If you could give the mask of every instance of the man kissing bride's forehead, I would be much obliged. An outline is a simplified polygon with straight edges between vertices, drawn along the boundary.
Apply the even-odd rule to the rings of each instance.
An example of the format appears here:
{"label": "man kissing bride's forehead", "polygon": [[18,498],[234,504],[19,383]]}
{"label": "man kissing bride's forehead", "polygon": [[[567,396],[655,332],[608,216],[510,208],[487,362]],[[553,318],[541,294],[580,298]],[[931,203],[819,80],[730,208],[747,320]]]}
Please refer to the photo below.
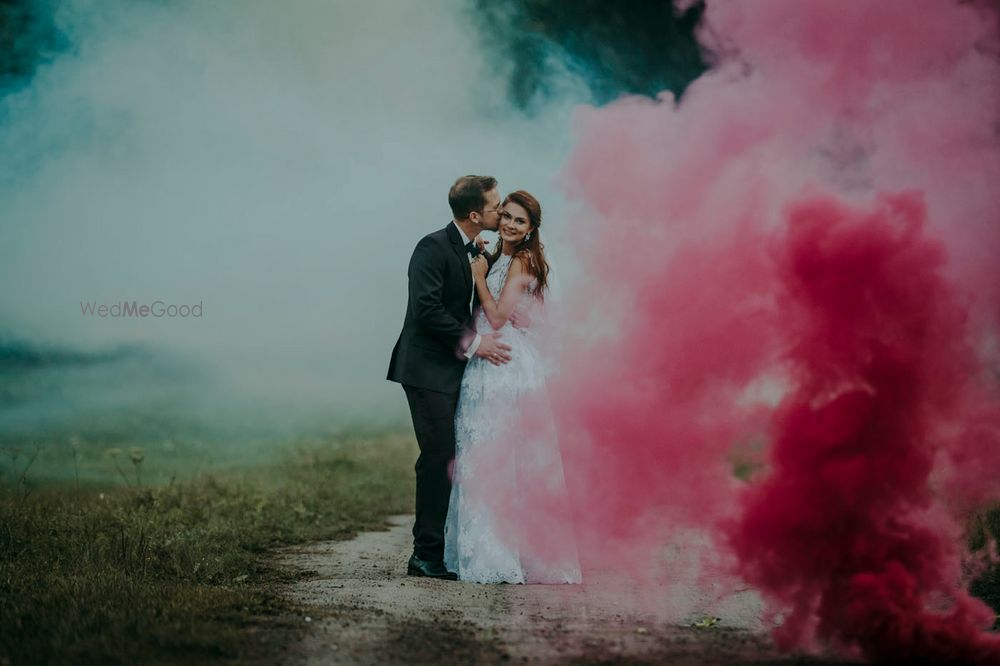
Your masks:
{"label": "man kissing bride's forehead", "polygon": [[[402,330],[392,352],[387,379],[402,384],[409,405],[419,450],[415,468],[417,485],[413,553],[408,564],[409,575],[478,582],[580,582],[581,575],[572,531],[552,517],[551,532],[561,535],[559,549],[547,548],[544,556],[531,550],[531,541],[511,530],[511,494],[534,485],[554,495],[539,511],[552,510],[565,496],[565,483],[552,415],[534,416],[530,433],[520,426],[517,410],[496,409],[497,405],[544,404],[545,372],[535,331],[523,304],[543,302],[549,270],[540,236],[542,207],[532,194],[519,189],[502,200],[495,177],[471,175],[458,178],[447,193],[452,218],[443,228],[428,234],[417,243],[407,268],[408,300]],[[479,233],[484,230],[499,232],[496,248],[488,254]],[[518,455],[530,443],[531,455]],[[544,514],[532,523],[545,525]]]}

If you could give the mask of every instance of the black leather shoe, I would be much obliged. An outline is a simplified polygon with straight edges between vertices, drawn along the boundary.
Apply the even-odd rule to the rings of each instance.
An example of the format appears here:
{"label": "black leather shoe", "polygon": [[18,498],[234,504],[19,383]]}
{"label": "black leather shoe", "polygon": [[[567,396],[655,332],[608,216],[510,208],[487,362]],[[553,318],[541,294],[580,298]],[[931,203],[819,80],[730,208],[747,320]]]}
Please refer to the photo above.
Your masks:
{"label": "black leather shoe", "polygon": [[437,561],[422,560],[415,555],[412,555],[408,562],[407,575],[414,576],[428,577],[445,580],[458,580],[457,574],[446,569],[443,562]]}

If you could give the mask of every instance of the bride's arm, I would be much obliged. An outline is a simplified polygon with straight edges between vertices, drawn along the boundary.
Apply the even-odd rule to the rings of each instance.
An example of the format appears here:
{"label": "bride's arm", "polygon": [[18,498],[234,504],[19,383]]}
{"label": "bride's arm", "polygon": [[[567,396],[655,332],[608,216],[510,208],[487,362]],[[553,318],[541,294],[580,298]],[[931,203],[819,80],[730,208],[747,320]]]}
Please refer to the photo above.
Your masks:
{"label": "bride's arm", "polygon": [[492,296],[487,285],[485,272],[475,272],[475,283],[481,306],[491,327],[496,330],[501,328],[508,320],[524,294],[526,286],[531,282],[532,278],[526,267],[526,261],[520,257],[515,257],[512,261],[498,303]]}

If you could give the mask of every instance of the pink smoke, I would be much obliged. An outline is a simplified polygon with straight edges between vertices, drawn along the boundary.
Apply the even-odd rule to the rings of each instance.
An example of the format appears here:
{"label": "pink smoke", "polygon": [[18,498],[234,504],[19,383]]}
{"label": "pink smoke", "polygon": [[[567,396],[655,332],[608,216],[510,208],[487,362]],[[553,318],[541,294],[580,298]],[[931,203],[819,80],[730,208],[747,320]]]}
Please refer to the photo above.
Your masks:
{"label": "pink smoke", "polygon": [[[575,212],[570,225],[583,277],[573,284],[565,316],[571,331],[559,382],[551,386],[583,563],[641,572],[672,532],[688,526],[712,531],[740,574],[764,593],[777,622],[776,639],[784,647],[812,647],[817,639],[876,660],[930,658],[987,662],[1000,656],[996,641],[983,632],[993,615],[964,591],[959,565],[962,513],[1000,495],[1000,400],[989,367],[997,362],[997,324],[1000,319],[1000,73],[998,20],[995,4],[938,0],[709,0],[702,37],[717,61],[677,102],[667,93],[655,101],[633,98],[577,114],[576,146],[563,179]],[[764,466],[748,484],[732,475],[737,458]],[[543,514],[544,497],[524,504]],[[530,513],[518,518],[530,533]]]}
{"label": "pink smoke", "polygon": [[[728,532],[745,578],[774,598],[789,615],[775,633],[780,646],[808,645],[815,635],[879,661],[991,663],[1000,658],[1000,639],[979,634],[993,622],[993,611],[963,591],[958,568],[958,530],[936,503],[929,479],[937,453],[954,450],[963,444],[948,434],[968,416],[968,398],[981,392],[975,357],[967,343],[965,306],[941,273],[945,258],[943,246],[924,235],[925,210],[918,196],[903,195],[880,202],[872,212],[858,212],[830,199],[812,199],[791,209],[785,239],[776,243],[780,285],[778,297],[788,347],[785,354],[794,385],[773,415],[769,474],[742,497],[743,513]],[[935,597],[947,600],[948,611],[927,609]]]}

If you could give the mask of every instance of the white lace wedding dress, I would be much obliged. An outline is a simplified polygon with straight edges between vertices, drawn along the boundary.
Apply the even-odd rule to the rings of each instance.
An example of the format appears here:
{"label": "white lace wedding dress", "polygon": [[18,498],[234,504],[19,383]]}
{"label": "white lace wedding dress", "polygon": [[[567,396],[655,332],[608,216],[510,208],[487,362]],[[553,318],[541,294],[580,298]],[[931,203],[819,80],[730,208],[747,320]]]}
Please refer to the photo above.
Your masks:
{"label": "white lace wedding dress", "polygon": [[[464,374],[456,416],[456,457],[453,472],[453,483],[445,530],[445,565],[462,580],[483,583],[580,583],[581,573],[567,500],[565,480],[554,421],[545,396],[545,365],[540,355],[537,334],[530,329],[516,329],[508,322],[501,330],[501,340],[511,346],[512,361],[498,367],[479,357],[469,361]],[[491,294],[498,300],[509,269],[512,257],[501,255],[491,268],[486,281]],[[493,330],[481,311],[475,324],[480,332]],[[533,281],[524,297],[528,298],[537,285]]]}

